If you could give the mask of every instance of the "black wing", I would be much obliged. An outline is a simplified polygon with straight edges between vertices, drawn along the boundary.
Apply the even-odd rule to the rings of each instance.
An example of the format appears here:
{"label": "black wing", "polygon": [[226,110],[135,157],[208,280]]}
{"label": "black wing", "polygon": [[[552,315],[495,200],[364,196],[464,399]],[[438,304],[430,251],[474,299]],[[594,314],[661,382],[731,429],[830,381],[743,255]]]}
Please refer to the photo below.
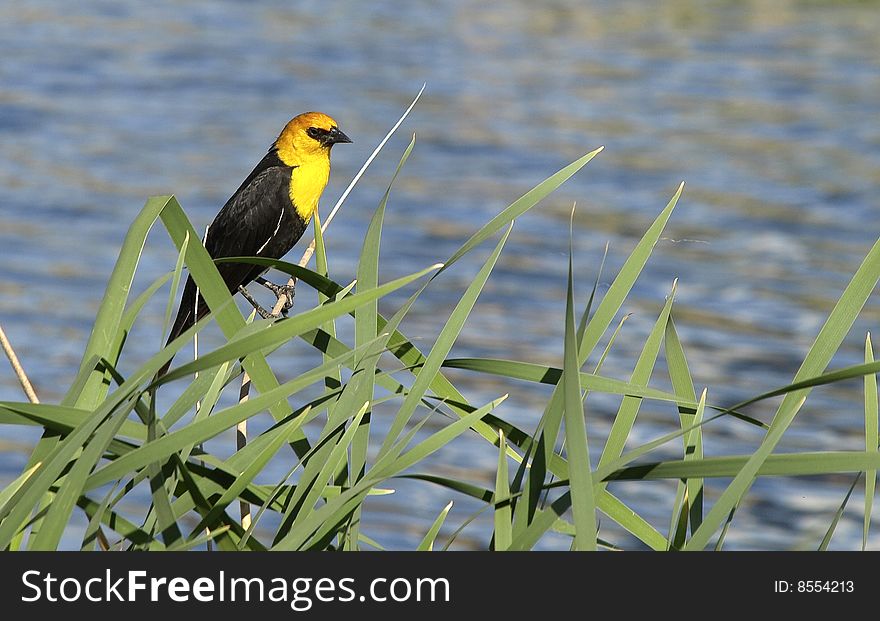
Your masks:
{"label": "black wing", "polygon": [[[292,209],[289,196],[290,167],[278,166],[268,168],[260,172],[229,199],[208,228],[204,244],[211,258],[238,256],[274,256],[265,252],[271,247],[276,248],[278,236],[288,237],[291,232]],[[189,277],[186,282],[177,316],[169,336],[168,343],[209,313],[209,309],[197,291],[194,281]],[[230,292],[235,293],[240,285],[246,285],[266,268],[240,263],[220,263],[217,267]],[[284,252],[290,249],[291,243]]]}
{"label": "black wing", "polygon": [[[209,227],[206,234],[205,247],[212,258],[236,256],[271,256],[279,258],[265,252],[271,246],[274,250],[276,238],[286,236],[289,231],[292,208],[289,196],[289,185],[292,169],[288,167],[272,167],[262,172],[230,199]],[[246,285],[265,269],[254,265],[235,263],[219,263],[217,267],[230,292],[236,292],[240,285]]]}

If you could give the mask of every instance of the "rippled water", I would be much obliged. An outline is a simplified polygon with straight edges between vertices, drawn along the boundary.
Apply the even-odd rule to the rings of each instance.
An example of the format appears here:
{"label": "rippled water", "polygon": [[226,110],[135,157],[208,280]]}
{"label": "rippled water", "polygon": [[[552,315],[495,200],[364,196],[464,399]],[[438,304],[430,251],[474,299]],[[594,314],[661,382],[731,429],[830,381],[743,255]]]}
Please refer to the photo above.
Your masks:
{"label": "rippled water", "polygon": [[[604,143],[606,151],[520,223],[453,354],[493,356],[560,364],[569,206],[577,200],[575,247],[580,294],[586,294],[608,240],[607,282],[682,178],[689,184],[666,234],[623,311],[633,313],[604,370],[625,378],[674,278],[678,277],[677,322],[696,379],[716,402],[728,402],[787,383],[840,292],[880,230],[877,216],[880,173],[880,12],[874,2],[503,2],[490,5],[467,0],[362,3],[100,2],[69,3],[56,0],[0,5],[0,318],[44,400],[58,399],[71,380],[124,233],[148,194],[174,192],[198,228],[206,225],[291,115],[316,108],[334,115],[356,144],[337,148],[325,205],[331,202],[425,80],[428,91],[407,124],[364,178],[327,236],[333,274],[340,282],[352,279],[363,232],[412,130],[419,135],[416,149],[392,195],[382,250],[383,280],[448,257],[468,234],[529,188],[585,151]],[[847,489],[849,477],[761,479],[729,532],[730,548],[815,547]],[[814,393],[779,450],[859,449],[863,446],[859,382]],[[365,520],[368,531],[388,547],[412,547],[450,496],[440,489],[402,481],[397,495],[371,500]],[[430,342],[481,259],[479,252],[430,288],[404,328]],[[533,429],[547,390],[450,372],[475,403],[512,392],[500,415]],[[432,469],[490,485],[495,456],[483,442],[467,437],[432,458]],[[613,488],[664,532],[671,484],[620,484]],[[746,453],[761,436],[741,423],[713,424],[706,432],[706,454]],[[133,368],[158,346],[163,301],[159,300],[131,342],[124,370]],[[0,439],[0,480],[18,473],[34,435],[17,431]],[[671,408],[645,403],[633,434],[642,441],[671,429],[678,419]],[[174,264],[174,249],[157,229],[141,267],[140,287]],[[865,333],[880,317],[872,299],[834,364],[857,363]],[[587,401],[589,431],[604,438],[618,402],[598,396]],[[291,376],[317,361],[306,345],[294,344],[277,355],[279,374]],[[856,499],[833,544],[852,549],[861,537]],[[458,546],[485,545],[492,525],[487,517],[466,530]],[[21,398],[10,372],[0,372],[0,399]],[[448,524],[461,523],[478,506],[458,498]],[[626,535],[609,529],[606,536],[632,546]],[[771,415],[770,405],[753,409],[756,416]],[[722,481],[709,486],[709,500],[721,489]],[[547,547],[567,545],[550,537]]]}

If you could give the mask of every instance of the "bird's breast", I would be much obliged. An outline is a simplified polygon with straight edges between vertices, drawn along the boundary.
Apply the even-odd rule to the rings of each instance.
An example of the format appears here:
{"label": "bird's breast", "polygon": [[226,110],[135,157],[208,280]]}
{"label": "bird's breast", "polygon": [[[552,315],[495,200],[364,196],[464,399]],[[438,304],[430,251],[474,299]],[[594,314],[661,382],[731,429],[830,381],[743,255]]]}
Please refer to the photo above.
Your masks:
{"label": "bird's breast", "polygon": [[330,173],[329,158],[325,161],[318,161],[300,165],[294,168],[291,172],[289,188],[289,197],[298,215],[308,222],[317,209],[320,197],[328,182]]}

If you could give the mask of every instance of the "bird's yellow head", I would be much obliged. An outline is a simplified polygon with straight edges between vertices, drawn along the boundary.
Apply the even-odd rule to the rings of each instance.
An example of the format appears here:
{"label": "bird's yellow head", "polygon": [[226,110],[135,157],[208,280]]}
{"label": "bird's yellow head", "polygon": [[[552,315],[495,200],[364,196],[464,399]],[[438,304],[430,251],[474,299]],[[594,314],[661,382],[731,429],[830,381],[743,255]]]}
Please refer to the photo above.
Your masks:
{"label": "bird's yellow head", "polygon": [[297,166],[329,159],[331,147],[337,143],[348,143],[352,142],[344,133],[339,130],[337,122],[328,115],[318,112],[306,112],[295,117],[285,126],[275,143],[280,158],[287,166]]}

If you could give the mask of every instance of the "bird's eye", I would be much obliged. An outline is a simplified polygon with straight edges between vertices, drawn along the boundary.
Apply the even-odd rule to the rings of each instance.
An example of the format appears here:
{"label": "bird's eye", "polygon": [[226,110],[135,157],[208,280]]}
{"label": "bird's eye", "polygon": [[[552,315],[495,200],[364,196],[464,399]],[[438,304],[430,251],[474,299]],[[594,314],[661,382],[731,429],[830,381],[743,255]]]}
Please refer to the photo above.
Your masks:
{"label": "bird's eye", "polygon": [[321,129],[314,127],[309,127],[306,131],[307,135],[312,138],[317,140],[321,133]]}

